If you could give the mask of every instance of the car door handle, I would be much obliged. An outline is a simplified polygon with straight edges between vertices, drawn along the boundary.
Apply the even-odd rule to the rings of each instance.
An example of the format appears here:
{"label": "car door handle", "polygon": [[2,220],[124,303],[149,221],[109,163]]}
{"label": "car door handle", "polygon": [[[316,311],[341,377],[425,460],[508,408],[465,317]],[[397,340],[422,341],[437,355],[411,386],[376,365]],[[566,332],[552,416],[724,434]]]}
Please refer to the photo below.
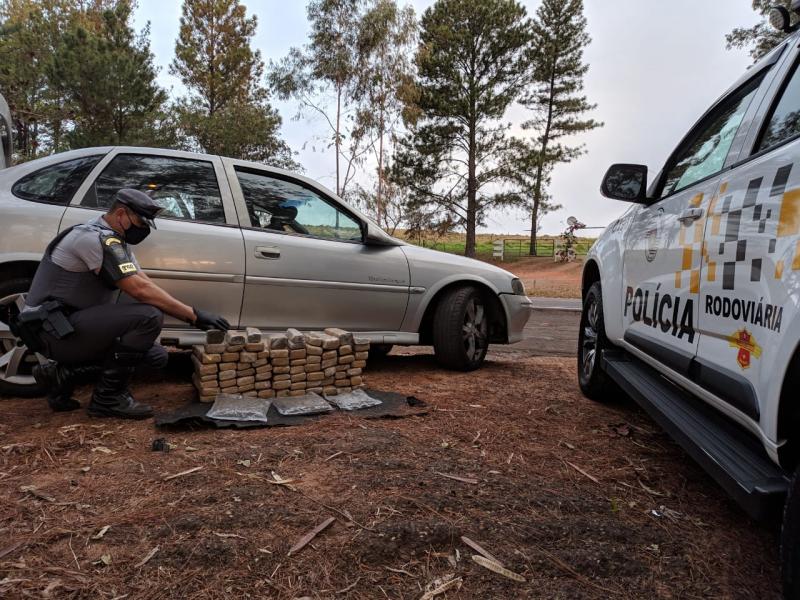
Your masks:
{"label": "car door handle", "polygon": [[257,246],[254,253],[256,258],[265,259],[270,259],[272,260],[280,258],[280,250],[278,247],[270,246]]}
{"label": "car door handle", "polygon": [[703,208],[690,208],[683,211],[678,218],[685,226],[692,222],[702,217],[703,213]]}

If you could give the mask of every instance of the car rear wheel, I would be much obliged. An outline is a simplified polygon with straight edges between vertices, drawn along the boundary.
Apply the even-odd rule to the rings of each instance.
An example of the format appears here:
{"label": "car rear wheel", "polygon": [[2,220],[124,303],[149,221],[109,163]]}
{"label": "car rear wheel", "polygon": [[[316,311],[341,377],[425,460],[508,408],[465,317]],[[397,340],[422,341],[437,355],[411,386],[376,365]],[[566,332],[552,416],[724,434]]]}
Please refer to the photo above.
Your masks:
{"label": "car rear wheel", "polygon": [[613,346],[606,337],[604,324],[601,283],[598,281],[592,284],[585,296],[580,323],[577,365],[579,384],[580,389],[585,396],[595,401],[604,402],[608,401],[618,393],[618,389],[614,383],[601,368],[601,358],[603,350],[609,349]]}
{"label": "car rear wheel", "polygon": [[437,305],[433,325],[433,344],[437,360],[445,367],[462,371],[470,371],[479,368],[484,361],[488,348],[488,312],[482,296],[476,288],[469,286],[454,288],[446,292]]}
{"label": "car rear wheel", "polygon": [[29,351],[24,345],[20,346],[17,339],[11,332],[8,324],[11,317],[17,314],[31,283],[31,278],[17,278],[0,283],[0,395],[23,397],[36,397],[44,395],[45,390],[34,381],[31,368],[40,362],[39,355]]}

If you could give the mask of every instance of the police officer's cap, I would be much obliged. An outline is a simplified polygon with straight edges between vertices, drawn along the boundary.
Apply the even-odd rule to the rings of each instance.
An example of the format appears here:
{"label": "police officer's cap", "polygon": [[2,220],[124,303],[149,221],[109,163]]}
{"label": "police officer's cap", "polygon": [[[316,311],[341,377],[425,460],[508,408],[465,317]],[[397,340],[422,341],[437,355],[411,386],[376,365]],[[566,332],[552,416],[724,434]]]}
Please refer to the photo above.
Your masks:
{"label": "police officer's cap", "polygon": [[142,218],[146,224],[156,229],[154,221],[155,218],[162,209],[150,196],[143,192],[135,189],[127,188],[123,188],[118,191],[114,198],[115,202],[125,205]]}

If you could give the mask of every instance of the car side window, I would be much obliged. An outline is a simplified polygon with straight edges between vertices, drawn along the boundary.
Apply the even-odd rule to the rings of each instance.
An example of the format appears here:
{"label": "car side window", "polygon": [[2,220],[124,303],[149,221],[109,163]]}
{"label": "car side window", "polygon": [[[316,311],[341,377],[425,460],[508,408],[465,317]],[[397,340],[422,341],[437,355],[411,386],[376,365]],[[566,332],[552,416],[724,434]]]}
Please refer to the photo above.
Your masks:
{"label": "car side window", "polygon": [[57,164],[48,166],[28,174],[17,181],[12,187],[12,192],[15,196],[27,200],[64,205],[68,204],[86,177],[102,158],[102,155],[92,155],[62,162]]}
{"label": "car side window", "polygon": [[225,223],[224,208],[213,164],[207,161],[161,156],[130,154],[121,154],[114,157],[97,178],[81,202],[82,207],[109,209],[115,195],[121,188],[132,188],[148,193],[163,209],[158,217],[212,223]]}
{"label": "car side window", "polygon": [[800,68],[796,64],[791,75],[782,91],[778,102],[774,106],[755,152],[763,151],[778,145],[790,139],[800,135]]}
{"label": "car side window", "polygon": [[362,236],[360,224],[346,213],[338,209],[313,190],[294,182],[262,173],[237,167],[236,172],[253,226],[261,229],[308,235],[320,238],[341,241],[361,241]]}
{"label": "car side window", "polygon": [[715,174],[721,171],[736,133],[759,85],[762,77],[756,78],[729,96],[702,122],[679,150],[667,172],[661,196],[663,197],[685,188],[700,180]]}

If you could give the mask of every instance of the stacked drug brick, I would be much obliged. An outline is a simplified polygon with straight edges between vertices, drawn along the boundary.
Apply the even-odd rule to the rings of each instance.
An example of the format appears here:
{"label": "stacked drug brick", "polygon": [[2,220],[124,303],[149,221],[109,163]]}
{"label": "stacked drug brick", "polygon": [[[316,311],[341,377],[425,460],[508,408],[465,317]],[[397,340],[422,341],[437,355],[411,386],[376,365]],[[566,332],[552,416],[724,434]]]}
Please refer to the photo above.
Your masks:
{"label": "stacked drug brick", "polygon": [[352,333],[334,327],[321,332],[302,333],[295,329],[290,329],[284,334],[263,335],[256,329],[249,328],[244,332],[208,332],[206,346],[195,346],[193,360],[196,369],[193,380],[202,401],[213,402],[218,393],[235,393],[263,398],[304,395],[310,393],[333,395],[364,387],[363,370],[366,366],[369,349],[369,340],[354,337]]}
{"label": "stacked drug brick", "polygon": [[265,343],[259,330],[249,327],[246,331],[231,331],[227,332],[215,331],[207,331],[207,342],[205,346],[199,345],[194,347],[193,361],[195,369],[193,381],[198,390],[201,402],[213,402],[218,393],[240,394],[265,398],[271,398],[275,395],[271,388],[272,368],[269,349]]}

